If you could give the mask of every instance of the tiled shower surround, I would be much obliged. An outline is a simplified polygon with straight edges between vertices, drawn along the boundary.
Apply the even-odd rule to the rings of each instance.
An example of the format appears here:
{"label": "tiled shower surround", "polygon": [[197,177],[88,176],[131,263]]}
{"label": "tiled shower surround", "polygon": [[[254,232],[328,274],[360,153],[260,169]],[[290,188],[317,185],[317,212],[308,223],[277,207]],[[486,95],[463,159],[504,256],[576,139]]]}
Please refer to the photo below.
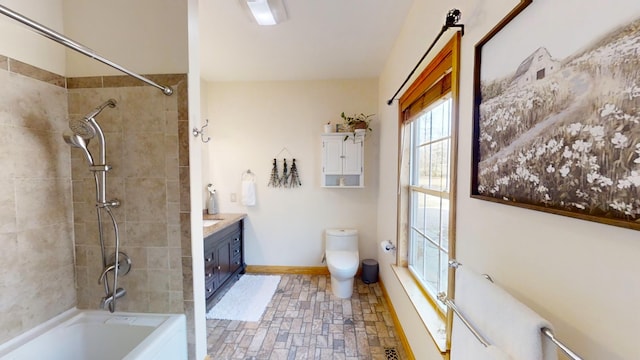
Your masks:
{"label": "tiled shower surround", "polygon": [[[73,225],[71,179],[71,166],[68,146],[62,141],[62,132],[67,126],[67,90],[60,86],[15,73],[16,68],[40,78],[57,79],[59,85],[60,78],[56,76],[0,56],[0,266],[0,343],[5,341],[74,306],[76,302],[76,292],[74,288]],[[10,65],[14,72],[8,71]]]}
{"label": "tiled shower surround", "polygon": [[[124,311],[147,312],[183,312],[181,244],[180,233],[178,147],[178,116],[176,96],[167,97],[153,87],[130,87],[69,89],[69,117],[80,118],[97,106],[111,98],[117,100],[116,108],[106,108],[95,118],[105,133],[107,164],[113,168],[107,172],[107,200],[118,199],[122,204],[112,210],[118,222],[121,248],[132,260],[132,272],[120,278],[118,284],[127,290],[127,295],[117,301],[117,309]],[[97,226],[95,182],[87,162],[80,149],[71,149],[71,155],[76,254],[76,271],[78,290],[78,308],[96,309],[105,291],[97,281],[103,270]],[[115,242],[114,230],[107,214],[103,211],[103,228],[110,254]],[[95,158],[98,153],[97,140],[92,139],[88,147]]]}
{"label": "tiled shower surround", "polygon": [[[61,138],[68,125],[68,119],[81,117],[110,98],[116,99],[117,107],[104,109],[96,118],[105,133],[107,147],[106,160],[112,168],[107,174],[107,200],[118,199],[122,205],[112,210],[118,222],[121,248],[132,260],[131,273],[119,278],[119,286],[127,289],[127,295],[117,301],[117,311],[186,313],[191,327],[193,314],[190,234],[187,89],[186,75],[166,75],[148,76],[156,82],[174,87],[175,94],[170,97],[127,76],[64,78],[13,60],[0,57],[0,190],[0,259],[4,269],[0,275],[0,343],[74,306],[85,309],[97,309],[105,291],[98,281],[102,268],[95,204],[95,188],[93,176],[80,149],[72,149]],[[107,214],[103,212],[106,245],[112,253],[114,246],[114,232]],[[88,144],[93,156],[97,156],[97,142],[95,138]]]}

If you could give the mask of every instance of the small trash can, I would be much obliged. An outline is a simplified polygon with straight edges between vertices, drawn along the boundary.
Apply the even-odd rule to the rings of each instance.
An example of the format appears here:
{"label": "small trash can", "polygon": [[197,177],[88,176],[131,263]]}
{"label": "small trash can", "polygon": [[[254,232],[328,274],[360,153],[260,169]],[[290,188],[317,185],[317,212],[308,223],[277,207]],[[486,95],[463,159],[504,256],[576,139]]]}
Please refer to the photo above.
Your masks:
{"label": "small trash can", "polygon": [[365,284],[369,284],[374,283],[378,281],[378,276],[379,266],[377,261],[373,259],[366,259],[362,261],[362,280]]}

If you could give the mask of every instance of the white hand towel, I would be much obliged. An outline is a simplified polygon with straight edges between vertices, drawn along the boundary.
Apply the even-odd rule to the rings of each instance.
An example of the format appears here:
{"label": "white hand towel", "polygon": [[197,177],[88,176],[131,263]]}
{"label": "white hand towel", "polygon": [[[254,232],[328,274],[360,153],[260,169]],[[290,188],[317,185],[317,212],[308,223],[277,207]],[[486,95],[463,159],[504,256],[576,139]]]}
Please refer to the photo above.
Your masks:
{"label": "white hand towel", "polygon": [[491,344],[501,349],[515,360],[557,360],[557,353],[554,343],[540,332],[542,327],[552,328],[551,324],[535,312],[520,302],[504,290],[478,274],[462,266],[456,269],[456,291],[455,302],[464,315],[485,338]]}
{"label": "white hand towel", "polygon": [[485,347],[480,342],[468,329],[458,317],[454,314],[452,333],[450,360],[514,360],[499,348],[492,345]]}
{"label": "white hand towel", "polygon": [[242,190],[241,197],[241,201],[243,205],[248,206],[255,206],[256,202],[256,195],[255,182],[252,180],[243,180],[241,188]]}

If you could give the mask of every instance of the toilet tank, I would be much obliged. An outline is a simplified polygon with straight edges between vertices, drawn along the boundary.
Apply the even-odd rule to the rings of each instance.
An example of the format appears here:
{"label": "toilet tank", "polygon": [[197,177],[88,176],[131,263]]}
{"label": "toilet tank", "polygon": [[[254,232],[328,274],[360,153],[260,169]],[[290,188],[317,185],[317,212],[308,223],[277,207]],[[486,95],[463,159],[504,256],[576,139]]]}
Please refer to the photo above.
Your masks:
{"label": "toilet tank", "polygon": [[337,250],[354,251],[358,251],[358,234],[357,230],[353,229],[326,229],[326,239],[325,250]]}

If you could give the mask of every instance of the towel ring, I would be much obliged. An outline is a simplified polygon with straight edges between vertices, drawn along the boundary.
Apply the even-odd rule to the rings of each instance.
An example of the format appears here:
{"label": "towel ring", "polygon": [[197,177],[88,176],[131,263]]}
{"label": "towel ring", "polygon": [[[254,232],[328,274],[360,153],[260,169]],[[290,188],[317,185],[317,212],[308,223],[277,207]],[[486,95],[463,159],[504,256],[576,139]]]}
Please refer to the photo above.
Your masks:
{"label": "towel ring", "polygon": [[249,169],[245,172],[243,172],[242,176],[242,180],[244,181],[249,180],[254,181],[255,179],[255,174]]}

